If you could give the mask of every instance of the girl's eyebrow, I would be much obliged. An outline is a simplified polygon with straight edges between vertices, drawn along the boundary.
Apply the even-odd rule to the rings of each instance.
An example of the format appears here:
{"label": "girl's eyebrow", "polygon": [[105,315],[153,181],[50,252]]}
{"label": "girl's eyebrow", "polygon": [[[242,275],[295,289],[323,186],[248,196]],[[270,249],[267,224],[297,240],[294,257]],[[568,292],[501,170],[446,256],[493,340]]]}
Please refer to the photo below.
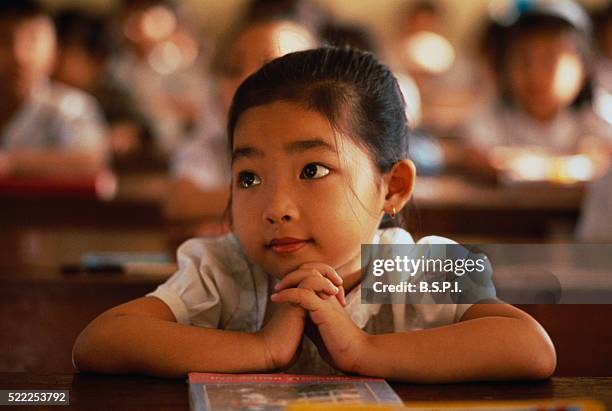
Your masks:
{"label": "girl's eyebrow", "polygon": [[233,150],[232,155],[232,160],[231,158],[232,163],[241,158],[259,157],[261,158],[265,157],[265,156],[262,150],[248,146],[243,147],[238,147]]}
{"label": "girl's eyebrow", "polygon": [[284,146],[285,150],[289,153],[303,152],[312,149],[319,148],[323,148],[336,154],[336,149],[331,145],[327,142],[319,138],[312,138],[314,139],[301,140],[289,143]]}
{"label": "girl's eyebrow", "polygon": [[[295,141],[285,145],[284,148],[290,154],[303,152],[311,149],[322,148],[334,153],[336,153],[336,149],[327,142],[319,138],[314,138],[312,139]],[[264,152],[260,149],[250,146],[244,146],[240,147],[236,147],[232,153],[232,163],[241,158],[248,158],[257,157],[261,158],[265,157]]]}

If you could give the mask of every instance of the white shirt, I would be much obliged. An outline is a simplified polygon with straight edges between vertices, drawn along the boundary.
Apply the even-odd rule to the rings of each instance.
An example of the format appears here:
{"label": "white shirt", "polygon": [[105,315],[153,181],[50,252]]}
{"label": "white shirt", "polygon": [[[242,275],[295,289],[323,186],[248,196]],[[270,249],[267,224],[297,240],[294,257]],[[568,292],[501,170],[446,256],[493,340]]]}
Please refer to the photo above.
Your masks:
{"label": "white shirt", "polygon": [[532,146],[549,150],[555,154],[569,154],[578,150],[580,142],[584,137],[608,144],[612,144],[612,126],[590,109],[574,110],[570,109],[561,111],[554,119],[546,123],[542,123],[535,120],[522,110],[506,107],[492,106],[483,110],[465,125],[463,133],[471,145],[477,148],[484,149],[501,146]]}
{"label": "white shirt", "polygon": [[[148,296],[154,296],[166,303],[179,323],[202,327],[248,332],[258,331],[264,326],[275,308],[275,304],[269,303],[269,297],[277,280],[270,276],[246,257],[237,239],[230,234],[219,238],[199,238],[188,240],[178,250],[178,271]],[[347,296],[346,311],[357,326],[372,334],[379,334],[437,327],[458,322],[471,304],[395,304],[391,305],[375,304],[361,304],[361,286],[357,285]],[[315,345],[306,337],[299,359],[287,372],[314,374],[338,373],[320,357]],[[415,244],[409,233],[399,228],[378,230],[371,244]],[[432,236],[421,239],[417,244],[454,244],[451,240]]]}
{"label": "white shirt", "polygon": [[171,166],[171,172],[174,178],[181,179],[186,179],[192,182],[200,189],[205,191],[229,187],[231,174],[230,163],[230,158],[227,137],[223,134],[218,134],[214,136],[202,136],[181,144],[172,159]]}
{"label": "white shirt", "polygon": [[106,126],[97,102],[92,97],[81,91],[71,87],[54,82],[43,82],[33,90],[29,97],[18,110],[3,130],[0,130],[0,149],[10,151],[26,149],[57,149],[65,151],[73,151],[99,153],[105,153],[107,149]]}

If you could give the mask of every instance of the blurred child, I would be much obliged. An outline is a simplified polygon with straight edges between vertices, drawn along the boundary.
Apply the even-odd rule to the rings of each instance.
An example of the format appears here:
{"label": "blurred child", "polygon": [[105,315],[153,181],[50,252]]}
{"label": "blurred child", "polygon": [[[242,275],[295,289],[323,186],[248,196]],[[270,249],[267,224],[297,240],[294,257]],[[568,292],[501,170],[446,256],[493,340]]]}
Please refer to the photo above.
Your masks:
{"label": "blurred child", "polygon": [[[268,372],[287,369],[291,372],[328,373],[339,371],[406,381],[433,382],[548,377],[555,368],[555,350],[542,327],[525,313],[507,304],[433,304],[397,305],[361,304],[361,244],[414,244],[409,233],[400,228],[378,229],[384,214],[395,216],[411,197],[415,179],[414,165],[406,157],[409,133],[403,100],[397,83],[389,69],[364,52],[347,49],[324,48],[288,54],[265,65],[242,84],[234,96],[228,123],[229,144],[232,148],[232,185],[231,202],[232,234],[213,239],[200,238],[187,241],[179,250],[179,271],[151,294],[104,312],[85,329],[74,344],[74,361],[79,370],[114,373],[144,373],[165,376],[181,376],[190,371],[229,372]],[[451,242],[439,237],[428,237],[419,243]],[[305,332],[309,338],[300,352]]]}
{"label": "blurred child", "polygon": [[111,66],[113,76],[132,92],[140,109],[151,121],[156,145],[159,151],[171,156],[177,146],[186,139],[193,126],[199,111],[205,108],[208,103],[206,97],[210,87],[204,66],[206,59],[204,47],[187,28],[188,22],[175,2],[171,0],[124,0],[121,18],[121,32],[124,46],[116,56]]}
{"label": "blurred child", "polygon": [[595,19],[596,25],[596,38],[599,52],[597,66],[597,78],[599,82],[608,92],[612,93],[612,3],[611,3],[597,14]]}
{"label": "blurred child", "polygon": [[612,139],[612,127],[594,112],[592,101],[592,76],[589,70],[590,64],[588,35],[590,26],[586,13],[576,4],[569,0],[552,2],[533,2],[530,9],[524,11],[514,23],[506,29],[498,56],[497,75],[501,97],[497,103],[488,107],[468,122],[463,133],[472,147],[486,154],[495,147],[535,147],[556,154],[569,154],[581,151],[585,144],[608,144]]}
{"label": "blurred child", "polygon": [[107,64],[112,52],[113,42],[107,27],[109,23],[104,18],[92,16],[76,11],[64,11],[55,18],[58,41],[58,55],[54,75],[57,80],[85,91],[94,96],[100,104],[109,127],[110,140],[114,163],[139,160],[146,153],[150,154],[154,150],[149,122],[138,109],[133,95],[110,75]]}
{"label": "blurred child", "polygon": [[230,174],[227,141],[223,125],[234,93],[242,81],[266,62],[290,52],[311,48],[317,45],[315,37],[306,27],[281,15],[279,18],[266,18],[246,22],[230,35],[229,40],[221,45],[214,69],[217,79],[218,112],[213,115],[208,111],[201,117],[196,125],[193,138],[180,146],[171,163],[174,182],[166,202],[166,215],[172,219],[203,219],[220,220],[228,201]]}
{"label": "blurred child", "polygon": [[398,68],[407,73],[417,82],[422,102],[422,128],[442,136],[453,135],[458,127],[488,95],[487,83],[483,79],[484,75],[478,66],[452,45],[446,36],[447,17],[443,8],[438,1],[423,0],[408,4],[399,14],[399,41],[394,42],[395,46],[392,56],[399,60]]}
{"label": "blurred child", "polygon": [[21,175],[25,174],[48,175],[52,174],[75,175],[93,175],[104,165],[106,157],[106,128],[96,103],[90,96],[73,88],[49,80],[55,54],[55,35],[52,21],[37,6],[33,0],[15,1],[0,2],[0,175]]}

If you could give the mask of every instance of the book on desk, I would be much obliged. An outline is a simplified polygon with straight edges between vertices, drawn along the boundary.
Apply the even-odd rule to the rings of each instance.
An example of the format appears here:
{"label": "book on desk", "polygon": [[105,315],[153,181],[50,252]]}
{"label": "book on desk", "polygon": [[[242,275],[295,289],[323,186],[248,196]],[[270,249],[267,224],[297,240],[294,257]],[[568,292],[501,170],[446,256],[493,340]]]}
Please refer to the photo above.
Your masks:
{"label": "book on desk", "polygon": [[469,410],[524,411],[604,411],[604,406],[600,402],[590,399],[551,399],[508,401],[435,401],[404,402],[384,379],[343,376],[324,376],[285,374],[238,374],[190,373],[188,378],[189,388],[189,402],[191,411],[238,411],[247,410],[270,411],[449,411]]}
{"label": "book on desk", "polygon": [[401,405],[401,400],[384,379],[337,376],[320,376],[285,374],[235,374],[189,373],[189,384],[190,409],[194,411],[208,411],[225,410],[232,411],[256,409],[261,411],[284,410],[286,406],[293,402],[334,403],[365,403],[371,405],[381,403]]}

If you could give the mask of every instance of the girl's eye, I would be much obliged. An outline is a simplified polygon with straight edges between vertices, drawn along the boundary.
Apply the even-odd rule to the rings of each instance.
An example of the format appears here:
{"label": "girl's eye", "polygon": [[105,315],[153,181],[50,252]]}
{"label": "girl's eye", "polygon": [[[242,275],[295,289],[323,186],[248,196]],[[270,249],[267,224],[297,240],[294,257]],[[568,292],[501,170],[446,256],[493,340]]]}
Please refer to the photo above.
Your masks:
{"label": "girl's eye", "polygon": [[301,173],[300,178],[309,179],[316,179],[324,177],[330,173],[330,169],[320,164],[312,163],[306,165],[303,169]]}
{"label": "girl's eye", "polygon": [[249,188],[260,184],[261,183],[261,179],[255,174],[251,172],[240,172],[238,176],[238,184],[240,188]]}

